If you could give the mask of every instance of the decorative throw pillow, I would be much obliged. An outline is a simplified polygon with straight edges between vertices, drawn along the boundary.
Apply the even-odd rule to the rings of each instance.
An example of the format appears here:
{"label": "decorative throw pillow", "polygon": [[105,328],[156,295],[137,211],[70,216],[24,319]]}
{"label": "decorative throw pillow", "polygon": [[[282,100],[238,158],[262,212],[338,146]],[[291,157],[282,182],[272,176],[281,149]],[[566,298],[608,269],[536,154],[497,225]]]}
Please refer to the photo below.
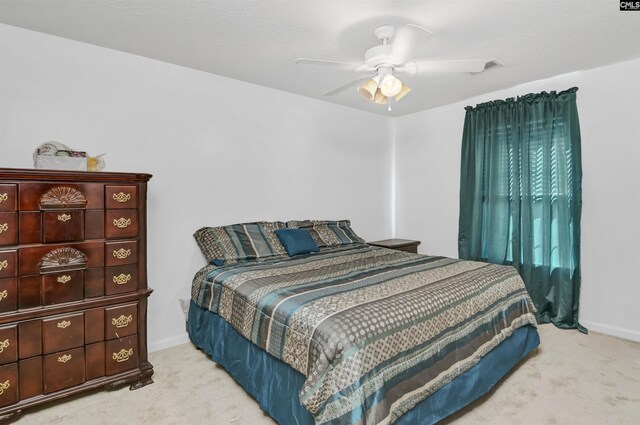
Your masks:
{"label": "decorative throw pillow", "polygon": [[204,227],[195,232],[194,237],[207,261],[221,260],[226,264],[233,263],[244,260],[259,259],[286,255],[286,251],[275,234],[275,230],[285,228],[285,224],[281,222],[255,222],[216,227]]}
{"label": "decorative throw pillow", "polygon": [[301,221],[287,221],[287,228],[301,228],[307,230],[320,248],[325,247],[332,247],[357,243],[358,244],[366,242],[356,234],[350,227],[350,220],[329,221],[325,220],[305,220]]}
{"label": "decorative throw pillow", "polygon": [[289,256],[312,253],[313,252],[318,252],[319,248],[308,231],[305,229],[277,229],[275,233],[286,250]]}

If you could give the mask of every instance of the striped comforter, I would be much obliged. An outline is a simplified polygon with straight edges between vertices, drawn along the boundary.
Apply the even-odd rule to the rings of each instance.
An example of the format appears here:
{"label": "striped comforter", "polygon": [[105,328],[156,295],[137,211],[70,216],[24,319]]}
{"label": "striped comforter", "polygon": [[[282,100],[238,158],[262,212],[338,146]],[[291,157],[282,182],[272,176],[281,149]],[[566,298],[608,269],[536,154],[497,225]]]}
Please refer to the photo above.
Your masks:
{"label": "striped comforter", "polygon": [[473,366],[487,353],[521,326],[536,324],[533,305],[516,270],[511,267],[439,257],[424,256],[363,245],[324,250],[318,254],[268,261],[242,263],[225,267],[206,267],[197,274],[192,287],[192,297],[197,304],[221,316],[246,338],[303,374],[307,378],[299,399],[320,424],[390,424],[422,400]]}

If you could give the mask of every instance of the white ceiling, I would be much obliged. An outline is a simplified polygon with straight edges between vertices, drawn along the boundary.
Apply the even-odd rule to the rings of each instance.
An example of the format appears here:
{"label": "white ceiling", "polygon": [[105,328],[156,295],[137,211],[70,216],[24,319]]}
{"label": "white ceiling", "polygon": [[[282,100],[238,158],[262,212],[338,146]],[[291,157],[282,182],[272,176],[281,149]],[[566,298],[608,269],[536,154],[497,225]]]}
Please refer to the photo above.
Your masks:
{"label": "white ceiling", "polygon": [[[220,0],[199,1],[189,0],[0,0],[0,22],[151,58],[369,111],[397,116],[462,100],[473,96],[526,82],[640,57],[640,12],[620,12],[618,0],[520,0],[434,1]],[[414,91],[388,113],[385,107],[369,104],[358,96],[355,88],[332,97],[323,97],[324,93],[355,78],[355,72],[297,65],[293,63],[294,58],[305,57],[362,63],[364,50],[379,43],[372,33],[377,25],[414,23],[429,29],[434,33],[420,50],[422,58],[436,60],[471,59],[496,59],[505,66],[472,76],[465,74],[432,74],[405,78]]]}

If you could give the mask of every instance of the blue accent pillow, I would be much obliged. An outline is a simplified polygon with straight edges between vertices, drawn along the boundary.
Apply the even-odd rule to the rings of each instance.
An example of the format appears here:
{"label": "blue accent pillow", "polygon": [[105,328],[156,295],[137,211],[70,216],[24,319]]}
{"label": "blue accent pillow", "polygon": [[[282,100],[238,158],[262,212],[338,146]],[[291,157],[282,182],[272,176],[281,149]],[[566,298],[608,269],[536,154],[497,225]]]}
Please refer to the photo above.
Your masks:
{"label": "blue accent pillow", "polygon": [[276,235],[286,250],[289,256],[312,253],[313,252],[318,252],[319,249],[309,232],[304,229],[279,229],[274,231]]}
{"label": "blue accent pillow", "polygon": [[224,261],[220,259],[216,258],[209,261],[209,263],[210,265],[221,266],[224,264]]}

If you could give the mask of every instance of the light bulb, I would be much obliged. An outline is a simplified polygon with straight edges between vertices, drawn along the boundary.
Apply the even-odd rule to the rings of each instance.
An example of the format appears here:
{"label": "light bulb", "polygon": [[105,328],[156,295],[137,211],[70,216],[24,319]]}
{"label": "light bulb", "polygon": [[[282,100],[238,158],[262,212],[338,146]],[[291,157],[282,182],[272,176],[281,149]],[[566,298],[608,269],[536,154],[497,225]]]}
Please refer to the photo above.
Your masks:
{"label": "light bulb", "polygon": [[393,97],[397,95],[402,89],[402,82],[397,78],[390,74],[385,76],[380,85],[380,88],[383,95],[387,97]]}

